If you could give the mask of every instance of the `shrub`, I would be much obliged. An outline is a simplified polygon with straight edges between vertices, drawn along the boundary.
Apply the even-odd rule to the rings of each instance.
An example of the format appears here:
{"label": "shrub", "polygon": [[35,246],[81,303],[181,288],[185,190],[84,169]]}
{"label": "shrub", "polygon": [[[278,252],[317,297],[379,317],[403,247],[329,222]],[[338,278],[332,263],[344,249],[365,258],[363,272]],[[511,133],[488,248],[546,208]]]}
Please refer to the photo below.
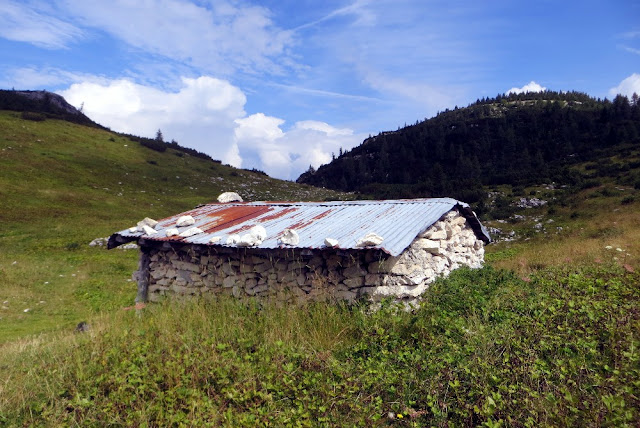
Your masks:
{"label": "shrub", "polygon": [[640,160],[637,160],[633,161],[629,161],[628,166],[630,167],[628,168],[635,169],[640,168]]}
{"label": "shrub", "polygon": [[45,121],[46,119],[46,115],[42,113],[33,112],[27,111],[25,111],[21,113],[21,118],[25,120],[36,121]]}
{"label": "shrub", "polygon": [[161,152],[165,152],[167,150],[167,146],[164,142],[153,139],[145,138],[140,138],[140,144],[155,151]]}
{"label": "shrub", "polygon": [[632,196],[627,196],[623,198],[621,202],[622,205],[627,205],[632,204],[635,200],[636,199]]}
{"label": "shrub", "polygon": [[584,190],[587,189],[598,187],[602,185],[602,181],[595,179],[585,180],[580,186],[580,189]]}
{"label": "shrub", "polygon": [[72,242],[65,245],[65,249],[70,251],[74,251],[80,249],[80,244],[77,242]]}

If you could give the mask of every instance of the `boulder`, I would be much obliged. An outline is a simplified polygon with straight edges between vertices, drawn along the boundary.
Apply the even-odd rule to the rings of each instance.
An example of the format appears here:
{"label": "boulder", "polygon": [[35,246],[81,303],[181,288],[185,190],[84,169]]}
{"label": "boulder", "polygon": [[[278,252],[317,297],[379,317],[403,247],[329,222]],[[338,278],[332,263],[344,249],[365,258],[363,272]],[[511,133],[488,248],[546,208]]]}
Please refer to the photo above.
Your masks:
{"label": "boulder", "polygon": [[190,215],[186,215],[178,218],[176,225],[178,227],[184,227],[193,225],[195,223],[195,219]]}
{"label": "boulder", "polygon": [[357,247],[377,246],[379,245],[383,242],[384,238],[380,236],[373,232],[369,232],[363,237],[358,240],[356,244]]}
{"label": "boulder", "polygon": [[197,227],[193,227],[184,231],[179,234],[180,237],[188,237],[204,233],[202,230]]}
{"label": "boulder", "polygon": [[137,228],[136,226],[137,231],[143,231],[143,226],[147,226],[151,228],[155,228],[155,227],[158,223],[157,221],[148,217],[147,217],[137,223]]}
{"label": "boulder", "polygon": [[180,234],[179,230],[176,228],[170,228],[165,231],[167,237],[176,236]]}
{"label": "boulder", "polygon": [[299,236],[297,232],[295,230],[291,229],[285,229],[282,235],[279,239],[280,242],[286,245],[298,245],[299,243]]}
{"label": "boulder", "polygon": [[243,200],[238,193],[234,192],[225,192],[221,194],[220,194],[217,199],[219,203],[239,202],[243,202]]}
{"label": "boulder", "polygon": [[147,225],[143,225],[142,227],[142,231],[145,235],[150,236],[157,234],[158,232],[151,227]]}
{"label": "boulder", "polygon": [[327,247],[333,248],[338,247],[339,243],[339,241],[335,239],[331,238],[325,238],[324,243]]}

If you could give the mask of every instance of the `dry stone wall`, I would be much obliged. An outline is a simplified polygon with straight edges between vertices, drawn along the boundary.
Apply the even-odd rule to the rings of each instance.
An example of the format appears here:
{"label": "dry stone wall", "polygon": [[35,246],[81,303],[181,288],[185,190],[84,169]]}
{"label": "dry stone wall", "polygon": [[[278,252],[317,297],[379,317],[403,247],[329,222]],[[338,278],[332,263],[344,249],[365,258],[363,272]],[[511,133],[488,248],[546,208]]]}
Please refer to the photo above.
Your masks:
{"label": "dry stone wall", "polygon": [[[167,295],[183,296],[228,294],[239,298],[253,296],[274,299],[281,301],[345,300],[351,302],[364,297],[377,301],[388,296],[408,302],[415,301],[438,276],[448,275],[452,270],[464,265],[477,268],[482,265],[484,253],[483,242],[477,238],[462,216],[452,210],[426,231],[418,236],[400,256],[393,257],[374,249],[347,250],[325,249],[320,250],[236,248],[165,243],[150,248],[148,300],[155,301]],[[144,273],[136,272],[136,277]]]}

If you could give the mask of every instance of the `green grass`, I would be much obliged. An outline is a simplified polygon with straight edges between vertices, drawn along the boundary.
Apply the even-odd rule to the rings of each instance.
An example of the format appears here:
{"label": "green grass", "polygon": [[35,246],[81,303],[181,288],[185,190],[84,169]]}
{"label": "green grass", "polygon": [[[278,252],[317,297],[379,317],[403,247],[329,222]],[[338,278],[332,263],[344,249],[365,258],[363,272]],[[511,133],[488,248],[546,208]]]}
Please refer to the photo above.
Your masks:
{"label": "green grass", "polygon": [[131,304],[135,296],[135,284],[128,282],[137,265],[137,251],[111,251],[87,246],[90,241],[130,226],[146,216],[158,219],[213,201],[224,191],[236,191],[248,200],[316,200],[344,198],[348,195],[274,179],[250,171],[240,170],[187,155],[176,156],[173,149],[158,153],[110,132],[56,120],[37,122],[21,120],[19,113],[0,111],[0,290],[0,343],[42,332],[72,329],[77,323]]}
{"label": "green grass", "polygon": [[[525,220],[517,220],[512,217],[502,223],[489,220],[484,222],[485,225],[516,232],[517,240],[512,242],[501,242],[488,246],[485,259],[495,266],[513,270],[523,275],[527,275],[542,268],[571,264],[576,265],[589,265],[594,263],[615,262],[621,265],[626,265],[636,270],[640,269],[640,218],[637,214],[640,210],[640,190],[619,184],[611,177],[603,177],[599,186],[580,190],[572,189],[550,191],[542,188],[529,188],[524,192],[529,198],[534,196],[549,201],[547,205],[537,208],[516,210],[515,214],[525,216]],[[514,199],[507,188],[498,189],[506,194],[508,199]],[[534,228],[537,223],[541,223],[542,229]],[[606,250],[607,245],[613,247],[613,251]],[[623,252],[614,250],[619,247]]]}
{"label": "green grass", "polygon": [[0,412],[6,425],[83,426],[206,426],[364,426],[394,424],[400,426],[635,426],[640,420],[640,294],[638,274],[626,274],[613,264],[605,267],[543,271],[526,283],[509,272],[490,269],[460,270],[430,288],[422,308],[409,313],[387,304],[377,311],[318,304],[302,307],[285,307],[230,300],[173,302],[146,308],[139,315],[130,310],[96,323],[89,332],[15,344],[3,354],[0,365],[10,369],[0,392]]}
{"label": "green grass", "polygon": [[[487,246],[487,268],[477,271],[461,270],[432,285],[421,308],[409,313],[387,304],[377,311],[320,304],[296,308],[231,300],[167,302],[138,311],[122,309],[131,305],[137,290],[130,277],[137,264],[138,252],[88,247],[91,240],[125,228],[148,216],[158,219],[213,200],[223,191],[237,191],[248,200],[301,200],[344,199],[352,196],[282,181],[185,155],[177,157],[172,149],[160,154],[109,132],[53,120],[38,122],[21,120],[16,112],[0,112],[0,373],[0,426],[362,426],[367,425],[430,426],[637,426],[640,421],[640,333],[639,292],[640,190],[634,188],[638,168],[625,171],[625,185],[604,176],[578,191],[562,192],[531,187],[520,191],[554,201],[547,207],[526,211],[527,216],[545,216],[564,229],[559,233],[532,233],[533,220],[505,223],[529,240]],[[92,325],[88,333],[73,333],[80,320]]]}

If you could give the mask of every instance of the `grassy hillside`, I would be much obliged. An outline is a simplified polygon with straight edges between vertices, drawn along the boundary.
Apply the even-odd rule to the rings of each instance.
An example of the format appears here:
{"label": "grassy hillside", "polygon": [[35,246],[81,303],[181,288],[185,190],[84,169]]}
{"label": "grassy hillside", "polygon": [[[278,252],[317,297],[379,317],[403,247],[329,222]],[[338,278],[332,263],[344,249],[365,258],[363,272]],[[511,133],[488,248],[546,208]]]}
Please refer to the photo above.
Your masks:
{"label": "grassy hillside", "polygon": [[[460,270],[432,285],[421,308],[407,313],[389,305],[376,312],[364,308],[316,304],[304,307],[285,307],[223,298],[211,301],[175,301],[151,305],[140,311],[122,309],[133,302],[136,286],[129,278],[137,263],[138,252],[88,247],[88,242],[129,226],[145,216],[160,218],[215,199],[221,191],[235,190],[248,199],[319,199],[352,197],[276,180],[260,174],[234,169],[169,148],[161,154],[113,133],[49,119],[39,122],[22,120],[18,113],[0,112],[0,365],[0,425],[13,426],[561,426],[637,426],[640,421],[640,275],[640,190],[625,178],[636,175],[637,152],[615,153],[571,166],[585,178],[580,187],[495,185],[487,188],[487,225],[496,229],[497,242],[487,247],[487,267],[476,271]],[[547,203],[531,208],[515,206],[521,198],[543,200]],[[91,325],[87,333],[73,333],[76,323],[86,320]]]}
{"label": "grassy hillside", "polygon": [[59,329],[72,329],[77,323],[100,313],[130,305],[135,296],[135,285],[129,280],[136,265],[137,251],[108,251],[87,246],[90,241],[128,227],[144,217],[162,218],[214,200],[224,191],[236,191],[247,200],[318,200],[343,198],[347,195],[270,178],[262,174],[236,169],[170,149],[160,153],[108,131],[57,120],[34,121],[21,119],[20,113],[0,110],[0,282],[0,342],[38,332]]}

